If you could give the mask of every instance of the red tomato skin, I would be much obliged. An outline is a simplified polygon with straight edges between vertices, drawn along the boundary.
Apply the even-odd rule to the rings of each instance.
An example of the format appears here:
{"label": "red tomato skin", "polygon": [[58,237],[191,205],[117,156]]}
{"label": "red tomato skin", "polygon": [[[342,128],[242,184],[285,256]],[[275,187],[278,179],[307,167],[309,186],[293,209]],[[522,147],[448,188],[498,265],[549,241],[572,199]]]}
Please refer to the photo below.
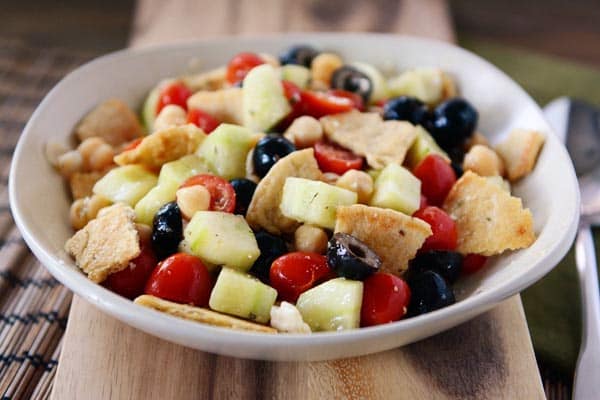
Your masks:
{"label": "red tomato skin", "polygon": [[167,300],[185,304],[190,304],[196,306],[207,306],[212,288],[213,284],[212,279],[206,267],[199,258],[185,253],[177,253],[160,262],[154,270],[147,283],[145,289],[145,293],[151,295]]}
{"label": "red tomato skin", "polygon": [[324,142],[317,142],[314,147],[314,154],[320,169],[324,172],[332,172],[341,175],[351,169],[361,170],[363,166],[363,158],[347,150],[333,144]]}
{"label": "red tomato skin", "polygon": [[282,132],[286,130],[296,118],[304,115],[304,109],[302,101],[302,90],[298,86],[293,83],[289,81],[283,80],[282,84],[284,91],[284,93],[292,109],[286,117],[280,122],[276,125],[275,131]]}
{"label": "red tomato skin", "polygon": [[255,67],[259,65],[266,63],[261,57],[254,53],[246,52],[242,52],[233,57],[228,64],[227,68],[226,77],[227,82],[233,85],[240,81],[242,81],[250,70]]}
{"label": "red tomato skin", "polygon": [[386,273],[378,272],[364,280],[363,298],[361,310],[361,326],[365,327],[383,324],[400,320],[406,315],[411,295],[410,289],[407,283],[402,279],[392,274]]}
{"label": "red tomato skin", "polygon": [[347,112],[355,108],[355,104],[353,100],[347,97],[337,96],[333,94],[324,92],[317,92],[306,90],[302,92],[302,102],[304,114],[315,118],[319,118],[328,115]]}
{"label": "red tomato skin", "polygon": [[478,271],[484,267],[488,257],[482,255],[476,254],[466,254],[463,258],[461,269],[461,274],[466,275],[473,274]]}
{"label": "red tomato skin", "polygon": [[220,125],[220,122],[209,114],[202,110],[195,108],[188,110],[187,119],[187,123],[193,123],[201,129],[207,134],[209,134]]}
{"label": "red tomato skin", "polygon": [[413,173],[421,182],[421,189],[431,205],[441,206],[448,193],[456,181],[456,175],[450,164],[443,158],[436,154],[429,154],[414,168]]}
{"label": "red tomato skin", "polygon": [[420,196],[420,200],[419,209],[422,209],[428,206],[429,204],[427,198],[422,193]]}
{"label": "red tomato skin", "polygon": [[182,82],[173,82],[162,89],[160,93],[156,111],[157,116],[166,105],[178,105],[187,111],[187,100],[192,94],[188,87]]}
{"label": "red tomato skin", "polygon": [[332,89],[327,92],[328,94],[337,97],[346,98],[352,101],[353,107],[360,111],[365,111],[365,105],[363,100],[361,96],[355,93],[340,89]]}
{"label": "red tomato skin", "polygon": [[230,213],[234,212],[236,204],[236,195],[232,185],[226,180],[218,176],[209,174],[201,174],[190,177],[179,186],[182,188],[197,185],[202,185],[207,189],[211,197],[209,209],[211,211],[218,211]]}
{"label": "red tomato skin", "polygon": [[333,276],[331,271],[327,264],[326,256],[320,254],[307,252],[293,252],[284,255],[276,259],[272,264],[270,270],[270,285],[277,290],[279,299],[290,302],[295,304],[300,294],[311,288],[316,284],[321,282]]}
{"label": "red tomato skin", "polygon": [[141,252],[135,259],[131,260],[126,268],[118,272],[109,275],[104,284],[108,289],[129,299],[133,299],[144,293],[144,289],[147,281],[155,268],[158,262],[156,257],[152,250],[150,243],[140,243],[141,248]]}
{"label": "red tomato skin", "polygon": [[429,206],[416,211],[413,216],[426,222],[431,226],[432,232],[432,236],[428,237],[419,251],[438,250],[455,250],[457,245],[457,234],[456,225],[454,221],[446,212],[439,208],[434,206]]}

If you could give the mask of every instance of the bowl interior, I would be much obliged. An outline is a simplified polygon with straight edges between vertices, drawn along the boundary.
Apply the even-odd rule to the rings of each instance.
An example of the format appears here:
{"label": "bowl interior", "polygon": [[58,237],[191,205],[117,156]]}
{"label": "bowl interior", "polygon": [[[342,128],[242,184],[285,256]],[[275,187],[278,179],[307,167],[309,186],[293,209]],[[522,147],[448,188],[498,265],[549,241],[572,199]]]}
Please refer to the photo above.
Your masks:
{"label": "bowl interior", "polygon": [[[479,313],[537,280],[551,269],[566,252],[574,236],[578,215],[579,194],[573,168],[564,148],[553,135],[539,108],[522,89],[489,63],[461,49],[441,43],[420,39],[387,35],[366,35],[315,34],[236,39],[231,38],[120,52],[103,57],[83,66],[69,75],[52,90],[40,105],[27,125],[14,156],[10,179],[11,205],[17,223],[31,249],[59,280],[93,303],[126,322],[162,337],[190,346],[241,357],[277,359],[322,359],[362,354],[399,345],[430,335]],[[66,239],[72,235],[68,220],[69,200],[65,184],[44,158],[44,144],[49,141],[70,143],[73,128],[83,115],[100,102],[111,97],[120,98],[139,110],[145,95],[160,79],[223,65],[237,52],[248,51],[278,53],[288,45],[307,42],[318,48],[333,50],[349,61],[366,61],[382,67],[393,67],[401,70],[412,67],[435,66],[449,72],[457,81],[462,95],[475,105],[480,114],[479,130],[494,144],[515,127],[537,129],[547,136],[534,172],[513,187],[513,191],[533,213],[537,240],[530,248],[493,258],[486,269],[457,284],[457,295],[461,301],[452,306],[427,315],[385,326],[340,333],[312,335],[308,337],[290,336],[269,339],[270,347],[257,335],[232,332],[179,320],[141,308],[88,281],[78,270],[63,249]],[[362,341],[378,342],[359,349],[348,350],[344,343],[357,343]],[[326,343],[330,349],[319,354],[306,352],[307,346],[315,349]],[[253,350],[239,351],[238,346],[226,346],[229,341],[250,345]],[[206,339],[217,331],[219,338]]]}

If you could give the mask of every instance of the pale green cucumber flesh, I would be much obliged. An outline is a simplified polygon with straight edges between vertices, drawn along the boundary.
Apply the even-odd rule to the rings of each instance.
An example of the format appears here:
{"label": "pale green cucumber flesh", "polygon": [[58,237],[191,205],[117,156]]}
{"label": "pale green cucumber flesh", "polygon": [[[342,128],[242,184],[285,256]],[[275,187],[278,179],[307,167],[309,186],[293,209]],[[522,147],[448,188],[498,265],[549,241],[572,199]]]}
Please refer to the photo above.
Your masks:
{"label": "pale green cucumber flesh", "polygon": [[253,133],[245,127],[229,124],[221,124],[206,138],[197,150],[197,154],[205,160],[212,172],[228,180],[245,177],[246,173],[246,169],[245,164],[248,152],[251,150],[254,140]]}
{"label": "pale green cucumber flesh", "polygon": [[126,165],[111,170],[96,183],[93,188],[93,193],[100,195],[108,199],[114,203],[121,202],[134,207],[141,198],[157,184],[157,177],[146,169],[139,165]]}
{"label": "pale green cucumber flesh", "polygon": [[284,93],[282,84],[277,72],[273,67],[267,64],[263,64],[252,69],[246,76],[243,82],[243,116],[244,126],[254,131],[263,132],[274,126],[287,115],[291,112],[291,107]]}
{"label": "pale green cucumber flesh", "polygon": [[406,214],[411,215],[419,208],[420,200],[421,182],[408,170],[396,164],[389,164],[381,172],[374,183],[374,192],[370,201],[370,205],[383,208],[389,208]]}

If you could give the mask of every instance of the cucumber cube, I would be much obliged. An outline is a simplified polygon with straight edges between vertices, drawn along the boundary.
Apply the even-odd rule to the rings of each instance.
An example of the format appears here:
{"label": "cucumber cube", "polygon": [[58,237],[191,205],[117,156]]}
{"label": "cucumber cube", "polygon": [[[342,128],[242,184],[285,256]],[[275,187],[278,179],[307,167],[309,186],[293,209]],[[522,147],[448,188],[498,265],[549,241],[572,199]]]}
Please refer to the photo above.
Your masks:
{"label": "cucumber cube", "polygon": [[282,214],[287,217],[303,222],[325,228],[331,229],[335,228],[336,211],[337,207],[343,205],[351,205],[357,203],[357,195],[355,192],[321,182],[302,178],[288,177],[285,182],[280,207]]}
{"label": "cucumber cube", "polygon": [[200,211],[195,213],[184,232],[184,240],[191,253],[202,259],[206,263],[210,265],[222,265],[237,269],[245,272],[250,269],[254,262],[260,256],[260,251],[253,233],[243,216],[228,213],[212,211]]}
{"label": "cucumber cube", "polygon": [[360,316],[363,292],[363,283],[359,281],[349,280],[342,278],[337,278],[325,282],[301,294],[296,304],[297,308],[300,312],[304,321],[309,325],[312,331],[336,331],[348,329],[354,329],[360,327]]}
{"label": "cucumber cube", "polygon": [[417,69],[409,70],[392,79],[388,83],[388,93],[390,97],[394,97],[403,95],[415,97],[427,104],[433,105],[437,103],[441,100],[443,92],[443,74],[441,70],[434,68],[419,68]]}
{"label": "cucumber cube", "polygon": [[156,87],[150,91],[145,100],[142,109],[142,122],[148,133],[152,133],[153,129],[153,125],[156,118],[157,113],[156,112],[159,99],[160,92],[158,87]]}
{"label": "cucumber cube", "polygon": [[415,168],[428,154],[437,154],[448,160],[450,160],[446,152],[439,147],[435,140],[422,126],[418,125],[414,131],[417,135],[407,154],[406,163],[410,168]]}
{"label": "cucumber cube", "polygon": [[254,134],[246,128],[240,126],[229,124],[221,124],[205,139],[197,151],[197,154],[204,159],[212,172],[228,180],[245,177],[246,173],[245,163],[248,153],[255,142]]}
{"label": "cucumber cube", "polygon": [[311,75],[311,70],[303,66],[294,64],[288,64],[281,67],[281,79],[289,81],[293,83],[299,87],[303,89],[307,88]]}
{"label": "cucumber cube", "polygon": [[153,188],[142,198],[136,203],[134,210],[136,214],[136,222],[151,226],[153,223],[154,216],[161,206],[175,200],[176,188],[169,186],[159,184]]}
{"label": "cucumber cube", "polygon": [[100,195],[108,199],[114,203],[121,202],[134,207],[139,200],[157,183],[157,177],[142,166],[138,165],[125,165],[111,170],[94,185],[93,189],[93,193]]}
{"label": "cucumber cube", "polygon": [[277,291],[273,288],[263,283],[251,275],[228,268],[223,268],[219,274],[209,300],[210,309],[252,320],[261,323],[267,323],[270,318],[270,311],[275,302],[277,295]]}
{"label": "cucumber cube", "polygon": [[291,107],[285,95],[278,72],[269,64],[264,64],[251,69],[243,81],[243,118],[244,126],[254,131],[261,132],[266,131],[275,125],[287,115],[291,112]]}
{"label": "cucumber cube", "polygon": [[389,208],[406,214],[411,215],[418,209],[420,202],[421,181],[408,170],[396,164],[390,164],[383,169],[377,178],[374,183],[374,192],[370,201],[370,205],[383,208]]}

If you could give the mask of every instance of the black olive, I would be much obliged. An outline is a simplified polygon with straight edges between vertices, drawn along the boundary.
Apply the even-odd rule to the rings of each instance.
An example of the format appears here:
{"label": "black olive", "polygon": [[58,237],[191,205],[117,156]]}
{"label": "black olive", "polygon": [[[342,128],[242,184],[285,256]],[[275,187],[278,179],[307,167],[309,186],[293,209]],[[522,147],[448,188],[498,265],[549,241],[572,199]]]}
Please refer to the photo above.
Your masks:
{"label": "black olive", "polygon": [[389,100],[384,104],[383,111],[383,120],[405,120],[417,125],[425,125],[430,117],[429,111],[427,105],[415,97],[401,96]]}
{"label": "black olive", "polygon": [[457,179],[459,179],[464,173],[461,163],[459,163],[452,161],[451,164],[451,166],[455,173]]}
{"label": "black olive", "polygon": [[288,49],[280,54],[279,60],[282,65],[291,64],[295,64],[304,66],[310,68],[312,60],[320,53],[312,47],[305,45],[297,45]]}
{"label": "black olive", "polygon": [[254,149],[253,160],[254,172],[260,177],[264,177],[276,162],[290,153],[296,150],[294,145],[290,141],[279,135],[267,135],[259,141]]}
{"label": "black olive", "polygon": [[155,215],[153,220],[152,241],[152,247],[159,260],[163,259],[177,252],[180,241],[183,239],[183,228],[181,212],[176,202],[171,202],[162,206]]}
{"label": "black olive", "polygon": [[474,107],[464,99],[458,98],[453,98],[442,103],[435,108],[430,132],[439,144],[445,149],[464,144],[465,141],[472,136],[476,127],[478,120],[478,114]]}
{"label": "black olive", "polygon": [[328,243],[327,256],[327,262],[329,267],[336,272],[338,276],[356,280],[363,280],[380,269],[382,262],[379,256],[363,242],[351,235],[344,233],[336,233]]}
{"label": "black olive", "polygon": [[256,183],[248,179],[240,178],[242,179],[234,179],[230,181],[231,184],[236,194],[236,201],[235,214],[246,215],[247,210],[249,205],[251,201],[257,185]]}
{"label": "black olive", "polygon": [[418,255],[410,262],[410,266],[408,274],[419,273],[427,270],[431,270],[438,273],[444,277],[448,283],[452,283],[456,281],[461,271],[463,256],[459,253],[451,251],[437,250],[431,250]]}
{"label": "black olive", "polygon": [[254,263],[249,272],[264,282],[269,283],[269,278],[270,268],[273,261],[282,255],[288,253],[288,249],[286,243],[281,237],[273,235],[264,231],[259,231],[254,234],[260,251],[260,256]]}
{"label": "black olive", "polygon": [[354,67],[348,66],[342,66],[334,71],[331,78],[331,87],[335,89],[340,89],[360,95],[366,104],[367,103],[371,94],[373,89],[373,85],[369,77]]}
{"label": "black olive", "polygon": [[409,306],[408,313],[411,317],[427,313],[447,306],[455,303],[454,293],[443,277],[434,271],[429,270],[421,273],[413,274],[407,278],[407,282],[411,290],[411,300]]}

